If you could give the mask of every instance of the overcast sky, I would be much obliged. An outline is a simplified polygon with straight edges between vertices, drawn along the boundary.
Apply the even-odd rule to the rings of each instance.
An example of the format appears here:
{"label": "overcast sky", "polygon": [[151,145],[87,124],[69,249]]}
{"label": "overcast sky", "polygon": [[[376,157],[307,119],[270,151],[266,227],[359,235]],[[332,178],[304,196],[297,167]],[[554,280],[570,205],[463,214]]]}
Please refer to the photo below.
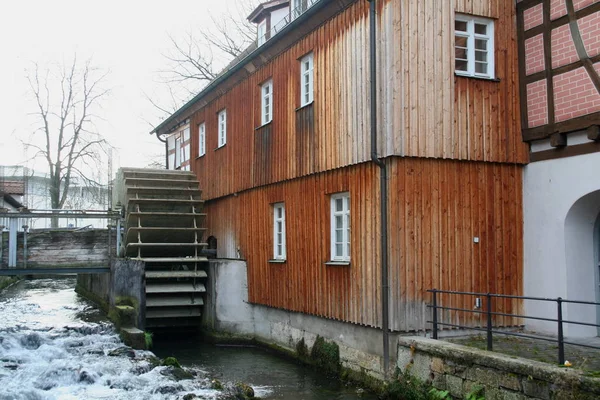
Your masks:
{"label": "overcast sky", "polygon": [[[99,2],[82,0],[31,0],[27,1],[4,1],[0,6],[0,165],[21,164],[26,158],[18,138],[27,140],[33,128],[28,114],[35,110],[25,76],[26,69],[31,67],[32,60],[41,64],[69,62],[75,53],[80,60],[91,58],[94,66],[110,71],[104,86],[112,92],[103,100],[101,114],[105,121],[97,121],[98,129],[117,149],[113,162],[115,171],[118,166],[146,166],[151,158],[161,156],[164,148],[155,137],[148,134],[159,122],[157,112],[144,97],[144,92],[156,97],[162,91],[156,71],[166,68],[166,62],[162,55],[169,50],[169,34],[177,37],[192,29],[210,29],[212,23],[209,13],[217,16],[235,7],[235,0],[172,0],[167,2],[154,0],[107,0]],[[34,167],[43,170],[43,164],[39,162]]]}

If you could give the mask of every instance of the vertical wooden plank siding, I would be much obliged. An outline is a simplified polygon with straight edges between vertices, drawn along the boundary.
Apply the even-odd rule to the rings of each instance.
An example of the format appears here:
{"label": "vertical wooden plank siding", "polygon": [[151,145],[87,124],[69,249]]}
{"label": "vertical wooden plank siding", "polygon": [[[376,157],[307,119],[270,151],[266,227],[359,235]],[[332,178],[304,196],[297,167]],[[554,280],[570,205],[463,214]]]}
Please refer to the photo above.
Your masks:
{"label": "vertical wooden plank siding", "polygon": [[[522,167],[517,165],[409,158],[391,158],[390,165],[390,230],[388,234],[390,242],[391,325],[394,330],[403,331],[419,330],[427,326],[425,320],[431,315],[424,305],[432,299],[424,290],[431,288],[446,290],[522,294],[522,262],[523,258],[522,239]],[[443,314],[445,322],[467,324],[477,323],[480,317],[447,311]],[[473,309],[473,299],[461,301],[455,296],[443,296],[443,301],[453,307]],[[499,308],[505,312],[519,313],[520,302],[507,301],[498,302]],[[515,324],[513,320],[498,318],[495,323],[502,325]],[[479,243],[474,242],[475,237],[479,237]]]}
{"label": "vertical wooden plank siding", "polygon": [[[379,238],[378,185],[378,168],[368,162],[359,165],[246,191],[236,196],[231,196],[206,203],[208,235],[218,239],[218,258],[246,258],[248,267],[249,302],[378,327],[381,314],[379,296]],[[328,266],[324,264],[330,259],[330,194],[348,191],[351,195],[351,266]],[[285,203],[287,258],[285,263],[268,263],[273,257],[273,203]]]}
{"label": "vertical wooden plank siding", "polygon": [[[370,160],[369,109],[369,31],[368,2],[358,1],[328,21],[191,116],[193,170],[198,176],[208,200],[260,186],[359,163]],[[528,155],[525,144],[521,143],[514,18],[514,3],[503,0],[470,1],[466,0],[440,1],[385,0],[378,2],[378,79],[379,154],[513,163],[526,163]],[[454,77],[454,6],[457,11],[496,18],[496,71],[499,82]],[[300,58],[310,52],[314,54],[314,100],[310,111],[300,108]],[[267,129],[260,129],[260,85],[268,79],[273,79],[273,120]],[[217,112],[227,109],[227,145],[217,150]],[[206,155],[198,159],[198,125],[206,122]]]}
{"label": "vertical wooden plank siding", "polygon": [[[371,326],[380,326],[380,315],[379,172],[370,162],[255,189],[206,203],[208,234],[219,239],[218,257],[246,258],[248,267],[249,302]],[[390,172],[389,214],[390,310],[392,329],[399,331],[421,330],[428,327],[426,303],[430,301],[429,288],[452,290],[522,294],[522,165],[392,157],[388,161]],[[351,266],[325,266],[330,257],[330,194],[349,191],[351,199]],[[286,225],[287,259],[284,264],[268,263],[273,256],[273,226],[272,203],[284,202],[286,206]],[[457,313],[444,313],[444,322],[478,324],[479,317],[464,317]],[[505,301],[497,303],[502,311],[519,313],[520,302]],[[456,297],[443,296],[454,307],[473,309],[472,301],[458,301]],[[497,325],[512,325],[515,321],[498,318]],[[479,237],[479,243],[474,243],[473,237]]]}

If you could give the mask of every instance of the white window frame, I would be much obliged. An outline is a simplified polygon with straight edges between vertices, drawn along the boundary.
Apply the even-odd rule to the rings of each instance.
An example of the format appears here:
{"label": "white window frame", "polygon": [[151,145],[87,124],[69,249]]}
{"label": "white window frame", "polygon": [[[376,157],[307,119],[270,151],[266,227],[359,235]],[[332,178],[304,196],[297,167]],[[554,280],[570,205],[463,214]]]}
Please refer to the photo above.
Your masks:
{"label": "white window frame", "polygon": [[257,45],[260,46],[266,42],[267,26],[266,21],[267,23],[266,18],[260,22],[257,27]]}
{"label": "white window frame", "polygon": [[300,101],[301,107],[305,106],[313,102],[314,98],[314,56],[312,52],[302,57],[300,61],[301,63],[300,90]]}
{"label": "white window frame", "polygon": [[218,114],[218,148],[222,147],[226,144],[227,136],[226,138],[227,130],[227,118],[226,109],[222,109]]}
{"label": "white window frame", "polygon": [[[330,218],[331,222],[331,230],[330,234],[331,242],[331,261],[350,262],[351,242],[350,200],[350,196],[349,192],[344,192],[331,195],[330,203],[331,205],[331,214]],[[342,230],[342,242],[337,242],[337,230]],[[342,200],[342,210],[337,210],[336,204],[338,200]],[[342,250],[340,255],[337,251],[337,245],[342,244]],[[338,217],[341,217],[342,224],[339,227],[336,222]]]}
{"label": "white window frame", "polygon": [[182,145],[180,132],[175,135],[175,161],[174,168],[176,169],[181,167],[182,161]]}
{"label": "white window frame", "polygon": [[199,132],[199,149],[198,147],[199,153],[198,157],[204,156],[206,153],[206,139],[205,124],[203,121],[199,126],[198,130]]}
{"label": "white window frame", "polygon": [[[455,14],[455,21],[464,22],[467,24],[467,31],[455,31],[455,38],[458,36],[467,38],[467,71],[460,70],[456,69],[456,60],[455,63],[455,74],[463,76],[476,77],[490,79],[495,79],[495,64],[494,62],[495,48],[494,21],[491,19],[462,14]],[[486,51],[487,57],[487,73],[479,73],[475,71],[475,66],[476,62],[475,57],[475,39],[487,40],[487,47]],[[486,25],[486,35],[475,33],[475,24]],[[456,41],[455,46],[456,49]]]}
{"label": "white window frame", "polygon": [[[273,258],[276,260],[286,260],[286,234],[285,211],[285,203],[274,203],[273,206]],[[281,216],[278,216],[278,211],[281,211]],[[281,229],[277,226],[281,223]]]}
{"label": "white window frame", "polygon": [[267,80],[261,87],[261,125],[267,124],[271,122],[273,118],[273,87],[272,80]]}

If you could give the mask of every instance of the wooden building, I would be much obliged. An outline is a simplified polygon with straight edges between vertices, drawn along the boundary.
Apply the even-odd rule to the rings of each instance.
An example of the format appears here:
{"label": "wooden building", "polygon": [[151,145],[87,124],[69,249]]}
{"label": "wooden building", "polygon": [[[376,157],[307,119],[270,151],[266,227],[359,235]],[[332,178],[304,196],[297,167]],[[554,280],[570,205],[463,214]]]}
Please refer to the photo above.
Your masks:
{"label": "wooden building", "polygon": [[[153,131],[164,137],[190,131],[190,168],[199,177],[206,205],[208,234],[218,239],[217,257],[243,259],[247,262],[249,302],[367,326],[382,327],[381,235],[388,237],[390,330],[413,331],[428,329],[427,289],[523,294],[523,168],[530,158],[527,144],[523,144],[515,2],[503,0],[376,0],[377,76],[376,98],[370,98],[369,2],[365,0],[294,0],[283,23],[249,51],[193,99]],[[379,168],[371,159],[370,102],[377,102],[377,154],[388,170],[388,232],[381,232]],[[520,311],[518,302],[508,300],[499,304],[499,312]],[[443,316],[450,323],[477,323],[457,314]],[[454,300],[445,304],[463,308],[474,308],[470,301]],[[252,16],[257,24],[270,8],[268,3]],[[497,324],[512,324],[498,317]]]}
{"label": "wooden building", "polygon": [[[525,272],[524,287],[526,295],[555,298],[559,296],[572,300],[600,301],[600,180],[597,173],[600,160],[600,0],[523,0],[517,3],[517,17],[519,32],[519,62],[521,85],[523,140],[530,145],[531,163],[524,170],[524,222]],[[600,307],[570,304],[566,306],[566,319],[593,324],[600,324]],[[529,301],[526,305],[527,313],[556,318],[555,305]],[[567,324],[566,334],[572,336],[598,336],[596,327]],[[532,320],[531,328],[554,332],[554,325]]]}

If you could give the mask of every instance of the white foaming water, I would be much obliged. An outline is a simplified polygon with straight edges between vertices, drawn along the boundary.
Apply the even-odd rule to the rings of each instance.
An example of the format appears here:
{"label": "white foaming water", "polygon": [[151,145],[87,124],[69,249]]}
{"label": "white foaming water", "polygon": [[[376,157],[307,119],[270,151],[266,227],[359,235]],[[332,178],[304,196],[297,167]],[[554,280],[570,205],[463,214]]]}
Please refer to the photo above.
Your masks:
{"label": "white foaming water", "polygon": [[197,378],[177,381],[172,375],[169,367],[152,367],[151,360],[153,353],[145,351],[134,351],[124,346],[110,324],[103,322],[85,322],[81,319],[93,313],[90,306],[79,300],[73,291],[73,280],[20,282],[17,287],[12,287],[0,296],[0,400],[21,399],[178,399],[187,394],[192,393],[203,399],[216,399],[218,392],[208,388],[209,380],[200,369],[188,369]]}

